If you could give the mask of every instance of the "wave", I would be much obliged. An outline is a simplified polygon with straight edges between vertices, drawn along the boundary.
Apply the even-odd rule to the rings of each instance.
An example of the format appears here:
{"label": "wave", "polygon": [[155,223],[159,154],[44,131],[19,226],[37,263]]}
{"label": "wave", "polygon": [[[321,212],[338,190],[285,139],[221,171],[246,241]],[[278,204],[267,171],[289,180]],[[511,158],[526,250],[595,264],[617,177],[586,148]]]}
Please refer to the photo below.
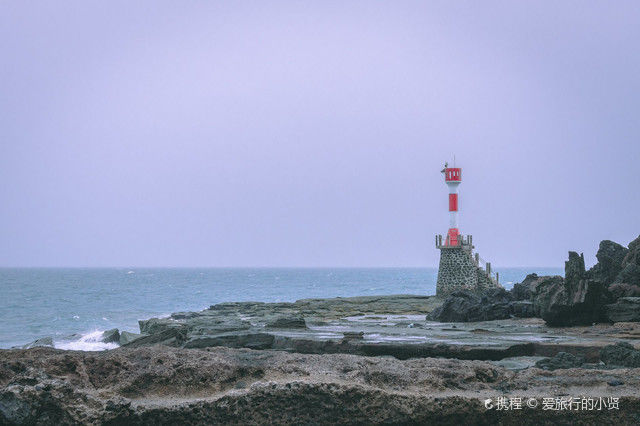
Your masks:
{"label": "wave", "polygon": [[119,347],[119,344],[114,342],[108,343],[102,342],[103,332],[102,330],[96,330],[83,335],[79,339],[71,341],[55,341],[53,346],[57,349],[87,351],[99,351],[113,349]]}

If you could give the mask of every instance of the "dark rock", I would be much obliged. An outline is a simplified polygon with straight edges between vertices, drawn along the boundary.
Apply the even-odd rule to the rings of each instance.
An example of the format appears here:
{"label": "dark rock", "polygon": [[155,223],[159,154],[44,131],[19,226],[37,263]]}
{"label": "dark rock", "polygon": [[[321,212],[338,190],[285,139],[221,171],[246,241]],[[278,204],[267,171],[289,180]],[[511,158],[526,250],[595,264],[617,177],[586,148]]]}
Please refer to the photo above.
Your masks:
{"label": "dark rock", "polygon": [[605,346],[601,351],[601,359],[605,364],[610,365],[635,368],[640,367],[640,350],[635,349],[632,345],[626,342],[620,342],[613,345]]}
{"label": "dark rock", "polygon": [[141,334],[133,333],[125,331],[120,332],[119,343],[122,346],[126,345],[130,343],[139,338],[143,337],[145,335]]}
{"label": "dark rock", "polygon": [[343,335],[345,340],[363,340],[364,338],[364,332],[360,331],[361,332],[344,332]]}
{"label": "dark rock", "polygon": [[187,339],[186,327],[171,327],[173,328],[168,328],[154,334],[146,335],[142,336],[131,341],[121,346],[134,347],[147,346],[156,344],[175,347],[181,346]]}
{"label": "dark rock", "polygon": [[443,322],[464,322],[468,321],[468,311],[474,307],[480,304],[480,297],[475,293],[467,291],[458,291],[451,294],[440,307],[434,309],[431,313],[426,316],[427,320]]}
{"label": "dark rock", "polygon": [[200,348],[220,346],[235,348],[264,349],[268,349],[272,348],[274,340],[274,336],[266,333],[227,333],[225,334],[210,336],[195,336],[188,340],[183,346],[185,348]]}
{"label": "dark rock", "polygon": [[481,293],[467,291],[457,291],[451,294],[440,307],[431,312],[426,318],[426,320],[444,322],[468,322],[485,321],[510,318],[512,313],[512,302],[510,293],[502,288],[494,288]]}
{"label": "dark rock", "polygon": [[303,329],[307,328],[306,323],[304,317],[300,316],[283,316],[275,319],[267,323],[265,327],[272,328],[288,329],[292,328],[299,329]]}
{"label": "dark rock", "polygon": [[624,283],[615,283],[610,285],[608,289],[610,295],[612,300],[614,301],[622,297],[640,297],[640,286],[628,284],[623,282]]}
{"label": "dark rock", "polygon": [[565,281],[577,281],[583,279],[585,276],[585,267],[584,256],[582,253],[579,255],[575,252],[569,250],[569,259],[565,263]]}
{"label": "dark rock", "polygon": [[116,327],[115,329],[111,329],[103,332],[102,337],[102,342],[107,343],[115,342],[119,342],[120,338],[120,334],[118,329]]}
{"label": "dark rock", "polygon": [[53,341],[52,337],[47,336],[49,337],[45,337],[38,339],[23,346],[22,345],[22,349],[28,349],[38,347],[53,347]]}
{"label": "dark rock", "polygon": [[536,362],[535,365],[538,368],[549,370],[563,369],[574,368],[582,366],[585,362],[584,358],[579,356],[574,355],[566,352],[560,352],[553,357],[549,358],[545,358]]}
{"label": "dark rock", "polygon": [[532,290],[531,300],[533,304],[533,308],[536,316],[541,318],[541,313],[543,309],[549,302],[548,298],[549,298],[551,290],[560,286],[563,285],[564,281],[563,277],[559,276],[545,276],[538,279],[536,286]]}
{"label": "dark rock", "polygon": [[609,301],[605,286],[602,282],[587,278],[584,265],[584,257],[574,252],[569,252],[569,259],[565,264],[565,280],[561,279],[539,285],[534,298],[535,309],[549,326],[559,326],[586,325],[604,320],[604,305]]}
{"label": "dark rock", "polygon": [[540,282],[547,277],[539,277],[537,274],[533,273],[528,275],[521,283],[515,283],[511,291],[512,296],[515,301],[525,300],[526,301],[531,301],[537,287]]}
{"label": "dark rock", "polygon": [[640,321],[640,297],[622,297],[617,299],[615,303],[606,305],[605,308],[607,319],[612,322],[625,322]]}
{"label": "dark rock", "polygon": [[625,265],[618,275],[614,281],[616,283],[627,283],[634,286],[640,286],[640,266],[630,263]]}
{"label": "dark rock", "polygon": [[527,301],[515,301],[510,303],[511,308],[511,312],[513,316],[521,318],[531,318],[536,316],[533,302]]}
{"label": "dark rock", "polygon": [[625,383],[621,380],[617,379],[614,379],[609,381],[606,383],[610,386],[620,386],[624,384]]}
{"label": "dark rock", "polygon": [[549,326],[556,326],[588,325],[604,320],[604,306],[607,301],[606,290],[604,286],[601,282],[592,280],[578,280],[580,281],[565,282],[553,288],[550,288],[545,295],[546,304],[541,305],[541,316]]}
{"label": "dark rock", "polygon": [[613,282],[622,269],[622,263],[629,251],[628,249],[619,244],[609,240],[604,240],[600,242],[598,251],[596,255],[598,262],[590,271],[593,278],[604,283],[606,286]]}

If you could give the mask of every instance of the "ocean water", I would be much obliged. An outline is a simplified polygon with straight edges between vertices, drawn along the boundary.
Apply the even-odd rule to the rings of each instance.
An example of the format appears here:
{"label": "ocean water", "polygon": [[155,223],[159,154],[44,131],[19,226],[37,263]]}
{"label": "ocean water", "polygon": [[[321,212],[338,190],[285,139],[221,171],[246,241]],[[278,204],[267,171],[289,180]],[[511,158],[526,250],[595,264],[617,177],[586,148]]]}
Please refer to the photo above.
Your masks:
{"label": "ocean water", "polygon": [[[437,269],[432,268],[170,268],[141,269],[137,268],[1,268],[0,273],[0,349],[23,345],[38,338],[52,336],[56,347],[63,349],[88,350],[110,349],[118,345],[100,343],[101,331],[113,328],[139,333],[137,320],[168,315],[172,312],[202,310],[216,303],[232,301],[259,301],[272,302],[293,301],[305,298],[345,297],[367,295],[412,294],[435,295]],[[500,275],[500,281],[508,290],[514,282],[519,282],[529,273],[535,272],[541,275],[563,275],[563,268],[495,268]]]}

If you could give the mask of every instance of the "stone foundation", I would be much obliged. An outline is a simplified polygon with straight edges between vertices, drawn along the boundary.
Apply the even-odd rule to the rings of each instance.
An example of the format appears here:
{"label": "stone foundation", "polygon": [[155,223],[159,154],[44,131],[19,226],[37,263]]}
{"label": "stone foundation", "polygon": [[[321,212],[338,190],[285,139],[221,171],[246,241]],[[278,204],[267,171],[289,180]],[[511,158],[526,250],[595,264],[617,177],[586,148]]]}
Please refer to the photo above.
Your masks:
{"label": "stone foundation", "polygon": [[457,246],[439,246],[441,253],[437,280],[436,295],[440,297],[445,297],[455,291],[464,290],[479,291],[500,286],[484,269],[479,266],[473,256],[472,250],[473,246],[469,244],[462,244]]}

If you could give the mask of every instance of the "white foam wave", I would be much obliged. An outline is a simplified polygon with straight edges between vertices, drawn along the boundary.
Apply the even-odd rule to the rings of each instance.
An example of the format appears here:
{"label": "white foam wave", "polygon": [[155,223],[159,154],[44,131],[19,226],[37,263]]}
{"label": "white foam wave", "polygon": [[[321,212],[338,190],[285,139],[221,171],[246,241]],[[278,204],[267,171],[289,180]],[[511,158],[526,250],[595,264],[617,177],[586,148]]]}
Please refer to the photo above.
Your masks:
{"label": "white foam wave", "polygon": [[72,341],[62,341],[54,342],[54,347],[57,349],[87,351],[97,351],[114,349],[120,346],[115,342],[109,343],[105,343],[100,340],[102,340],[103,330],[97,330],[83,335],[79,339]]}

